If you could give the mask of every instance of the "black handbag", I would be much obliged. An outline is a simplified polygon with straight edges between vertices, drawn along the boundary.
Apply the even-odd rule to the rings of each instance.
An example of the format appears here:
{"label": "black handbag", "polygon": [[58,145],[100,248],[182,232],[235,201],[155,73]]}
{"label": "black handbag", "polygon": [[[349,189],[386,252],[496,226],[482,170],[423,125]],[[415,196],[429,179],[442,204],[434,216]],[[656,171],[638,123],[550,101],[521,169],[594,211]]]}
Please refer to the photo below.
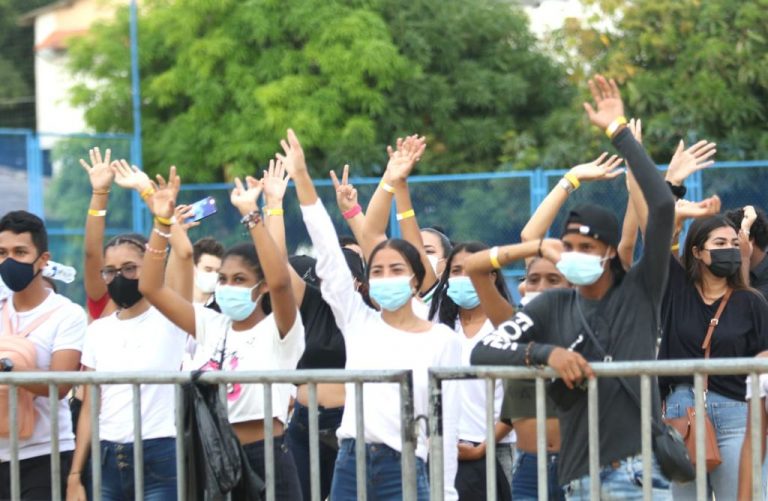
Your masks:
{"label": "black handbag", "polygon": [[[682,483],[694,480],[696,473],[683,438],[677,430],[664,422],[660,422],[652,417],[652,434],[653,450],[662,473],[668,480]],[[576,293],[575,303],[583,326],[588,336],[598,350],[605,361],[612,361],[613,359],[604,349],[586,320],[579,301],[578,293]],[[640,410],[642,410],[640,399],[628,383],[624,377],[616,377],[622,387],[629,395]]]}

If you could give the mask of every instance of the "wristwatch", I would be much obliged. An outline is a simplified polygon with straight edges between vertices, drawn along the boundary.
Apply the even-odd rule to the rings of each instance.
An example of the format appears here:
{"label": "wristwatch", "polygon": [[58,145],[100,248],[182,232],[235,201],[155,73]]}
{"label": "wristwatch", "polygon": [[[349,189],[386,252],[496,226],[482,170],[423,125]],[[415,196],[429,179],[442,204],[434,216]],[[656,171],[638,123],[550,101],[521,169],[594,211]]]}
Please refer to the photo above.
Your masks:
{"label": "wristwatch", "polygon": [[3,372],[10,372],[13,370],[14,366],[12,359],[8,358],[0,358],[0,370]]}

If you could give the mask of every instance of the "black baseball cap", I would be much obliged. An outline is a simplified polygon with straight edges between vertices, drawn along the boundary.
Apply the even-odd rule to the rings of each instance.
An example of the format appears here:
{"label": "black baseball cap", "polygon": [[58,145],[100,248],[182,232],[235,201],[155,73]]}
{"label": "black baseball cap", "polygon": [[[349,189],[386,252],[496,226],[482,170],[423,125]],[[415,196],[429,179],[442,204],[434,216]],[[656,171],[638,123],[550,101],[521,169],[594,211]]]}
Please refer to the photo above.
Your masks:
{"label": "black baseball cap", "polygon": [[341,248],[348,266],[354,278],[360,282],[365,282],[366,278],[366,273],[364,264],[362,259],[358,253],[348,248]]}
{"label": "black baseball cap", "polygon": [[316,259],[305,255],[294,255],[289,257],[289,264],[293,267],[295,271],[304,281],[313,286],[319,286],[320,281],[316,274],[315,268],[316,264]]}
{"label": "black baseball cap", "polygon": [[[570,211],[565,223],[562,235],[571,234],[579,234],[593,238],[613,247],[617,247],[620,239],[620,229],[618,220],[613,213],[599,206],[591,204],[584,204],[577,207]],[[579,225],[577,228],[575,224]]]}

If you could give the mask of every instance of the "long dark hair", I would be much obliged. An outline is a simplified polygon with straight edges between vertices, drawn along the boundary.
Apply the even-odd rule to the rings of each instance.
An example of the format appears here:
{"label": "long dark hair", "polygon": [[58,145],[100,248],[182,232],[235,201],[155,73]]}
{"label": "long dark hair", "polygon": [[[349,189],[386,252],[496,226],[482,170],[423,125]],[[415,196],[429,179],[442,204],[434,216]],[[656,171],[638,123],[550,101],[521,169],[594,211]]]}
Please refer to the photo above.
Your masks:
{"label": "long dark hair", "polygon": [[413,270],[416,281],[416,289],[420,290],[424,280],[426,271],[420,257],[418,250],[411,244],[403,239],[393,238],[381,242],[373,249],[368,260],[368,265],[366,271],[366,278],[370,280],[370,269],[376,255],[382,250],[386,248],[392,249],[400,253],[409,264]]}
{"label": "long dark hair", "polygon": [[[447,258],[445,270],[442,274],[436,287],[430,307],[429,315],[429,319],[433,321],[436,315],[439,321],[453,329],[457,320],[460,308],[451,299],[447,293],[452,263],[456,255],[462,252],[466,252],[472,254],[489,248],[486,244],[478,241],[470,241],[457,244],[453,248]],[[506,301],[510,301],[510,294],[503,276],[499,271],[497,271],[495,281],[496,288]]]}
{"label": "long dark hair", "polygon": [[[702,267],[706,265],[695,257],[693,253],[694,247],[700,251],[704,250],[704,245],[712,232],[719,228],[728,227],[738,231],[734,224],[725,216],[721,215],[715,215],[709,217],[695,220],[690,227],[685,241],[682,262],[687,277],[690,282],[694,284],[701,284],[702,280]],[[727,283],[729,287],[735,290],[751,289],[744,281],[741,272],[738,271],[727,278]]]}

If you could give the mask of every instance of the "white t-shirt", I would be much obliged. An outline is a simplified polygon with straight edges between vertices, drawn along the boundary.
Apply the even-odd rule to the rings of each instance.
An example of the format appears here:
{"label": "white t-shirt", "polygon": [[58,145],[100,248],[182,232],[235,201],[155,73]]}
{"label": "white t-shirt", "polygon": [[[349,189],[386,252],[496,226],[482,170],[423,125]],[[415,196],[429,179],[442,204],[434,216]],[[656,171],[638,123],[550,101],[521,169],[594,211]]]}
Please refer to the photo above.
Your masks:
{"label": "white t-shirt", "polygon": [[[484,442],[486,438],[486,381],[482,379],[471,379],[455,382],[460,386],[459,391],[461,402],[461,414],[459,419],[458,434],[458,439],[474,442]],[[461,322],[457,320],[456,329],[460,336],[462,345],[461,362],[462,366],[471,366],[470,360],[472,351],[485,335],[495,330],[489,319],[473,337],[469,338],[463,333]],[[495,419],[498,421],[504,394],[502,380],[496,380],[494,402]],[[514,443],[516,438],[514,432],[511,432],[499,442],[502,443]]]}
{"label": "white t-shirt", "polygon": [[[17,331],[21,331],[38,317],[55,308],[59,309],[48,319],[26,337],[36,345],[37,367],[43,371],[49,370],[53,352],[71,350],[81,351],[87,324],[87,318],[83,308],[72,302],[67,298],[51,291],[47,297],[39,306],[29,311],[17,313],[13,307],[12,294],[7,300],[10,307],[10,319]],[[19,442],[19,459],[26,459],[51,454],[50,417],[50,402],[47,397],[35,396],[34,401],[37,417],[33,434],[30,438]],[[59,446],[60,451],[70,451],[75,449],[71,415],[68,399],[64,398],[58,402]],[[0,437],[0,461],[10,461],[10,444],[8,439]],[[0,309],[4,306],[5,301],[0,301]],[[0,333],[4,329],[0,321]]]}
{"label": "white t-shirt", "polygon": [[[172,323],[155,308],[151,306],[147,311],[134,318],[121,321],[115,313],[92,322],[88,327],[82,355],[82,365],[100,372],[171,371],[180,370],[186,342],[187,334]],[[132,443],[134,439],[133,412],[133,394],[132,385],[101,385],[100,439],[120,443]],[[141,396],[142,436],[143,440],[176,436],[174,406],[175,398],[174,385],[146,385],[141,385]]]}
{"label": "white t-shirt", "polygon": [[[760,398],[766,398],[768,395],[768,374],[760,374],[759,378]],[[750,400],[752,396],[751,376],[747,376],[746,381],[746,400]],[[768,410],[768,398],[766,401],[766,410]]]}
{"label": "white t-shirt", "polygon": [[[428,368],[433,367],[455,367],[460,365],[461,346],[458,334],[445,325],[435,324],[428,331],[416,333],[395,329],[382,320],[381,313],[369,307],[353,287],[353,278],[340,248],[334,227],[320,200],[313,206],[301,206],[303,217],[317,254],[316,274],[322,279],[321,290],[324,299],[332,309],[338,326],[345,338],[347,359],[346,368],[352,370],[388,370],[409,369],[413,371],[414,416],[428,415]],[[383,443],[395,450],[402,451],[399,384],[368,383],[364,385],[364,405],[365,439],[367,443]],[[454,385],[445,385],[443,393],[444,477],[444,499],[458,499],[454,485],[457,468],[457,450],[456,423],[459,410],[458,388]],[[345,408],[341,424],[337,432],[337,438],[356,438],[355,403],[354,384],[346,384]],[[416,455],[426,461],[428,454],[426,424],[419,420]]]}
{"label": "white t-shirt", "polygon": [[[205,344],[198,347],[189,368],[208,370],[219,370],[223,352],[224,371],[249,371],[294,370],[304,350],[304,329],[297,309],[295,323],[284,337],[280,337],[274,314],[270,314],[248,331],[236,331],[231,328],[232,321],[229,317],[196,303],[195,307],[196,336],[200,339],[205,339]],[[264,410],[263,385],[234,383],[227,387],[228,399],[229,421],[233,423],[264,419]],[[289,405],[293,390],[293,384],[273,384],[272,389],[272,415],[287,424]]]}

